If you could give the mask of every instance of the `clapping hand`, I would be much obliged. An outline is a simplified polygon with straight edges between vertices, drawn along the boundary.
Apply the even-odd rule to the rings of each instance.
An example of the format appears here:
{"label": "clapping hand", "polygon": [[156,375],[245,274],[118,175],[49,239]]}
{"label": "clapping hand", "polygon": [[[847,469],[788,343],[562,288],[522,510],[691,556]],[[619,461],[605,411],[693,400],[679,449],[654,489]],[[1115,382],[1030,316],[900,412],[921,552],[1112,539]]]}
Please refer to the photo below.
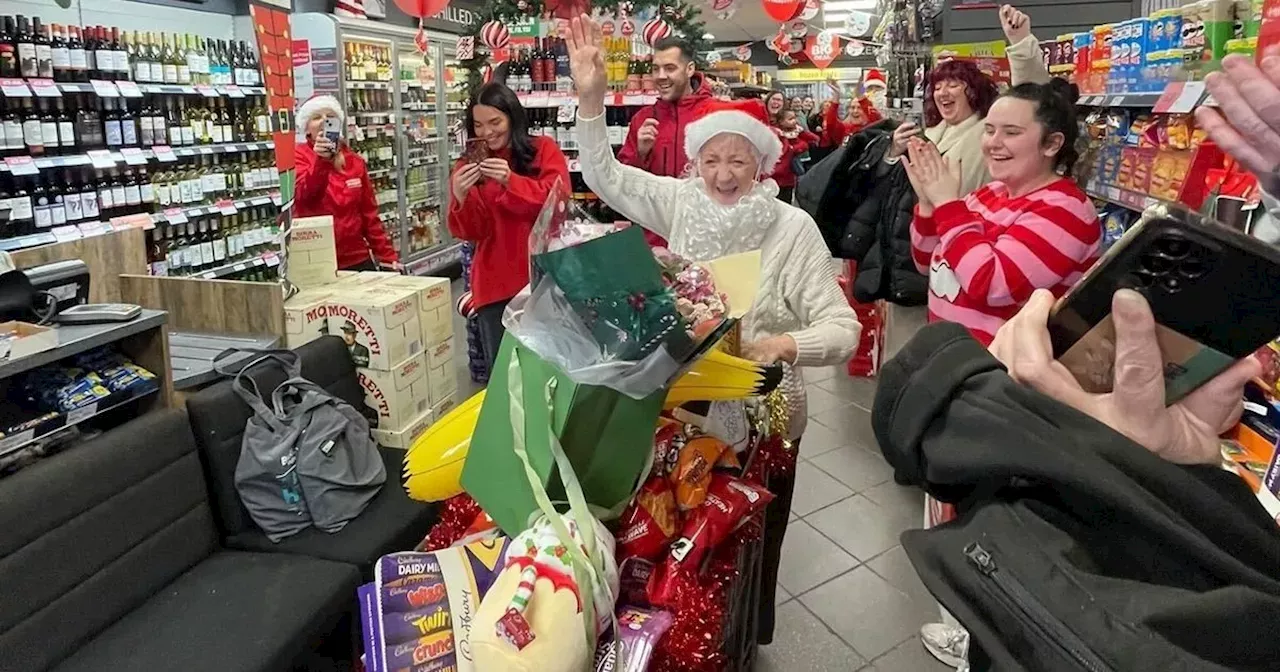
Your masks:
{"label": "clapping hand", "polygon": [[1162,458],[1178,464],[1214,464],[1220,460],[1218,436],[1235,424],[1241,415],[1244,385],[1262,370],[1258,361],[1251,357],[1239,361],[1174,405],[1166,407],[1162,359],[1153,314],[1143,295],[1131,290],[1118,290],[1112,300],[1112,317],[1115,333],[1114,383],[1112,393],[1098,394],[1086,392],[1062,363],[1054,360],[1047,322],[1055,299],[1049,290],[1037,290],[1018,314],[999,329],[989,351],[1007,368],[1010,377],[1111,427]]}
{"label": "clapping hand", "polygon": [[603,113],[604,107],[604,95],[607,88],[606,70],[601,49],[602,33],[599,24],[589,16],[583,15],[571,20],[567,38],[572,78],[578,92],[580,113],[584,117],[593,117]]}
{"label": "clapping hand", "polygon": [[908,177],[917,195],[921,208],[930,210],[960,198],[960,167],[958,162],[953,164],[948,158],[942,156],[935,145],[918,138],[913,138],[908,142],[907,157],[904,163]]}
{"label": "clapping hand", "polygon": [[1216,144],[1256,175],[1262,187],[1272,195],[1280,195],[1280,116],[1280,49],[1272,48],[1265,53],[1259,69],[1250,57],[1229,54],[1222,62],[1222,71],[1211,73],[1206,77],[1207,88],[1218,104],[1218,109],[1202,106],[1196,110],[1196,120]]}
{"label": "clapping hand", "polygon": [[1031,35],[1030,19],[1027,14],[1018,10],[1012,6],[1006,4],[1001,7],[999,11],[1000,22],[1010,45],[1015,45]]}

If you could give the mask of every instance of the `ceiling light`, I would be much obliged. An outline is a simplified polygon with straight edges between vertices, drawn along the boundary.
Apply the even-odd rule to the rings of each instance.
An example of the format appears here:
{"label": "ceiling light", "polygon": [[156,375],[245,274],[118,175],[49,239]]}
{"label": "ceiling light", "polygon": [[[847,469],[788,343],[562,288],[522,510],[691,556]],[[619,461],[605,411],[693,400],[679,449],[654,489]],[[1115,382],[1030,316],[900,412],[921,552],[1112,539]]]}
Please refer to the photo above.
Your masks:
{"label": "ceiling light", "polygon": [[702,39],[707,40],[713,40],[715,39],[715,35],[711,33],[704,33],[702,37]]}
{"label": "ceiling light", "polygon": [[823,4],[824,13],[836,11],[859,10],[874,10],[877,6],[877,0],[832,0]]}

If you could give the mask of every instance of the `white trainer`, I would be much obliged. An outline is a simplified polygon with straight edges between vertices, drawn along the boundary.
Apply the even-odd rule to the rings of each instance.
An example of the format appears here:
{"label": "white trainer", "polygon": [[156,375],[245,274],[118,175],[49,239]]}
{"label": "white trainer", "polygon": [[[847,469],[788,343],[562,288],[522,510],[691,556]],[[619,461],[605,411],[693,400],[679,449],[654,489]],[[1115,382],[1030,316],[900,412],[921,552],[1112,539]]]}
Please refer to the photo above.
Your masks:
{"label": "white trainer", "polygon": [[938,660],[959,672],[968,672],[969,666],[967,659],[969,644],[969,634],[964,629],[943,623],[931,623],[923,626],[920,631],[920,639],[926,650]]}

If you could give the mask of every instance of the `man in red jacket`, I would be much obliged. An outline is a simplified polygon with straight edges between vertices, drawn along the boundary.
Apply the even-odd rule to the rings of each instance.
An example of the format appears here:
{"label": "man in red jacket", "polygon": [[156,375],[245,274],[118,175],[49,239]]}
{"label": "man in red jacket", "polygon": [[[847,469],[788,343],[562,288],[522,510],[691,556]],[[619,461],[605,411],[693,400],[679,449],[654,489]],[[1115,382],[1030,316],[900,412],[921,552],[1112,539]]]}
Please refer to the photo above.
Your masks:
{"label": "man in red jacket", "polygon": [[[703,78],[695,69],[693,48],[686,40],[672,37],[655,42],[653,56],[654,80],[659,92],[659,99],[655,104],[642,108],[632,117],[625,142],[618,156],[620,162],[660,176],[679,177],[684,175],[689,160],[684,151],[684,136],[685,126],[696,119],[696,108],[711,98],[710,86],[704,86]],[[650,245],[665,246],[666,242],[661,237],[646,230],[645,235]]]}

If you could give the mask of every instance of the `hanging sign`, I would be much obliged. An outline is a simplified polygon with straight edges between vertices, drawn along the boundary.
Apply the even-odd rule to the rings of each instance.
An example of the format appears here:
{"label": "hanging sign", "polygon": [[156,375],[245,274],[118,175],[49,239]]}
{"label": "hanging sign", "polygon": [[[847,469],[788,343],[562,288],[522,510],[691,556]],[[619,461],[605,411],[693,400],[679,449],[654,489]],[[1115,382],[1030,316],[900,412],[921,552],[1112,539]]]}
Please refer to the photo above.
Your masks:
{"label": "hanging sign", "polygon": [[873,15],[865,12],[857,11],[851,11],[847,17],[845,27],[846,34],[852,37],[858,37],[863,36],[870,32],[872,24]]}
{"label": "hanging sign", "polygon": [[784,30],[780,30],[767,43],[771,50],[780,55],[788,54],[791,38]]}
{"label": "hanging sign", "polygon": [[752,49],[750,44],[744,44],[735,48],[733,54],[736,59],[742,62],[746,62],[750,61],[752,54]]}
{"label": "hanging sign", "polygon": [[620,23],[619,31],[622,36],[627,37],[632,37],[635,33],[635,23],[629,18],[623,18]]}
{"label": "hanging sign", "polygon": [[449,3],[449,0],[394,0],[396,6],[406,14],[412,17],[421,19],[434,16],[445,10]]}
{"label": "hanging sign", "polygon": [[458,38],[456,48],[456,60],[469,60],[475,57],[475,40],[474,36],[463,36]]}
{"label": "hanging sign", "polygon": [[774,20],[781,22],[786,22],[797,18],[803,9],[805,0],[762,0],[763,7],[767,15]]}
{"label": "hanging sign", "polygon": [[613,19],[604,19],[600,22],[601,32],[603,36],[612,36],[616,31],[616,25]]}
{"label": "hanging sign", "polygon": [[830,30],[823,30],[819,34],[809,37],[806,44],[805,53],[817,68],[826,68],[835,60],[840,53],[840,37]]}
{"label": "hanging sign", "polygon": [[820,0],[806,0],[803,8],[801,11],[799,18],[806,21],[816,18],[821,10],[822,6]]}
{"label": "hanging sign", "polygon": [[803,20],[799,19],[795,19],[785,24],[784,29],[792,38],[802,38],[806,37],[809,31],[808,24]]}
{"label": "hanging sign", "polygon": [[854,39],[847,42],[844,49],[846,54],[847,55],[855,58],[863,55],[866,51],[866,44],[860,40]]}
{"label": "hanging sign", "polygon": [[720,62],[723,59],[719,50],[713,50],[708,52],[706,56],[706,61],[708,65],[713,66]]}
{"label": "hanging sign", "polygon": [[738,8],[738,0],[711,0],[710,6],[716,16],[722,20],[726,20],[732,17],[736,12]]}

